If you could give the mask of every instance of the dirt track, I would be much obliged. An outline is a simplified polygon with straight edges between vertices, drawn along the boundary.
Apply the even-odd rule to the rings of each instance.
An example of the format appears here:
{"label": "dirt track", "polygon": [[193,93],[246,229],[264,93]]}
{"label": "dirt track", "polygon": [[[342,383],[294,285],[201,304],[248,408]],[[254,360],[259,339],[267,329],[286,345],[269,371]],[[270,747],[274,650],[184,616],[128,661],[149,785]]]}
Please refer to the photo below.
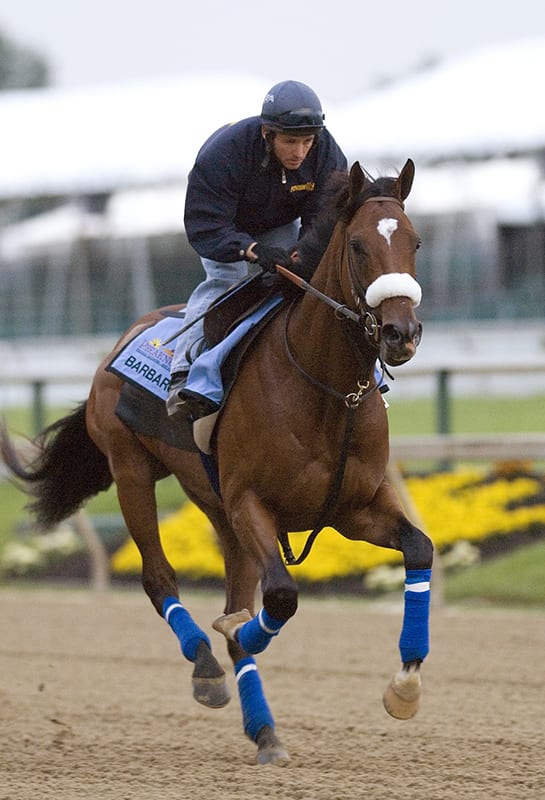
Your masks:
{"label": "dirt track", "polygon": [[[242,735],[237,697],[223,710],[208,710],[195,703],[190,694],[191,666],[181,658],[175,638],[140,592],[114,592],[100,600],[82,591],[24,591],[0,590],[0,800],[92,798],[96,800],[200,800],[268,797],[295,800],[416,800],[481,800],[542,800],[545,796],[545,674],[544,669],[545,615],[540,613],[446,610],[432,615],[432,652],[424,668],[425,695],[419,716],[405,723],[390,719],[382,709],[381,693],[398,664],[397,645],[401,609],[373,606],[354,600],[317,600],[302,596],[299,612],[258,661],[279,734],[293,761],[286,769],[253,766],[254,745]],[[199,623],[210,633],[216,653],[229,671],[230,687],[236,692],[223,641],[209,623],[223,609],[220,595],[191,595],[184,598]]]}

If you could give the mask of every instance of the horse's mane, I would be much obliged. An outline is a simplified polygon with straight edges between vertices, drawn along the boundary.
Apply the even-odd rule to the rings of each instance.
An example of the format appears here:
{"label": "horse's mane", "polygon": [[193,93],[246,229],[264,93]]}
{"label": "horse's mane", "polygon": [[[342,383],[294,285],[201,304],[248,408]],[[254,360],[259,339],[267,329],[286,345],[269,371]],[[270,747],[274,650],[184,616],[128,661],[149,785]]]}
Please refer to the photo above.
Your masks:
{"label": "horse's mane", "polygon": [[366,178],[362,191],[355,197],[349,197],[348,174],[343,172],[333,172],[328,181],[323,192],[321,208],[312,226],[305,230],[298,243],[297,249],[300,260],[297,271],[301,276],[308,280],[312,276],[322,257],[328,245],[336,224],[340,219],[347,224],[364,201],[373,196],[395,196],[395,189],[396,179],[390,177]]}

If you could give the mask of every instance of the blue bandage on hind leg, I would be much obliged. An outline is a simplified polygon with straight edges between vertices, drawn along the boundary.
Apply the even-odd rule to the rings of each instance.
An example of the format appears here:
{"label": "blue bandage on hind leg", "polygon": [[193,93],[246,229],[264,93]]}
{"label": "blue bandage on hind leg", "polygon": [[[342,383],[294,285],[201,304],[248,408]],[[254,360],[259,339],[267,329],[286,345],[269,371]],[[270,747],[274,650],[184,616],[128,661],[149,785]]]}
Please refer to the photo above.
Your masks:
{"label": "blue bandage on hind leg", "polygon": [[399,644],[402,663],[419,660],[423,660],[429,651],[429,622],[431,569],[406,570],[404,615]]}
{"label": "blue bandage on hind leg", "polygon": [[198,646],[203,640],[211,650],[211,644],[208,637],[193,620],[190,614],[182,605],[177,598],[170,596],[165,599],[163,604],[162,611],[164,619],[170,626],[179,639],[182,652],[185,658],[193,662],[195,661]]}
{"label": "blue bandage on hind leg", "polygon": [[269,726],[274,730],[274,720],[264,695],[261,679],[254,659],[250,656],[239,660],[235,666],[235,673],[242,711],[244,731],[249,738],[255,741],[260,730],[265,726]]}
{"label": "blue bandage on hind leg", "polygon": [[256,617],[244,624],[237,632],[237,639],[240,644],[247,653],[256,654],[262,652],[268,645],[273,637],[278,635],[285,622],[277,619],[268,614],[265,608],[262,608]]}

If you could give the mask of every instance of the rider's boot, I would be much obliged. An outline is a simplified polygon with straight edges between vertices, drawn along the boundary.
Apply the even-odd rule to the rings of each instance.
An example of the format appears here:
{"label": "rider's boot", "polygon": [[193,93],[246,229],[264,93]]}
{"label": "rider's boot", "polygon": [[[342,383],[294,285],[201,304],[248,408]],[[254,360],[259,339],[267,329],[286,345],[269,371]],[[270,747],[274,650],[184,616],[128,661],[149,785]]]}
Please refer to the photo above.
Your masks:
{"label": "rider's boot", "polygon": [[166,401],[167,412],[169,416],[180,415],[189,418],[193,421],[214,413],[219,410],[219,405],[205,396],[201,395],[186,388],[188,376],[188,372],[177,372],[172,374],[170,383],[169,392]]}

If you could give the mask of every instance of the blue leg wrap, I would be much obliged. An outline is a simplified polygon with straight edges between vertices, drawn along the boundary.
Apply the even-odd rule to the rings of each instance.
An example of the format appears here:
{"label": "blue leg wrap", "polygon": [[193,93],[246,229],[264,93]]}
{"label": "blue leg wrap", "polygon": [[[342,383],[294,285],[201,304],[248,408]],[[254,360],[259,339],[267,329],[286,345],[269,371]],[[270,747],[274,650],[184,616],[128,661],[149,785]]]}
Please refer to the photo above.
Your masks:
{"label": "blue leg wrap", "polygon": [[256,654],[262,652],[268,645],[273,637],[277,635],[285,622],[277,619],[268,614],[265,608],[262,608],[258,615],[243,625],[239,630],[237,634],[237,638],[240,644],[247,653]]}
{"label": "blue leg wrap", "polygon": [[423,660],[429,651],[429,621],[431,569],[414,569],[406,571],[404,616],[399,645],[402,663],[418,660]]}
{"label": "blue leg wrap", "polygon": [[211,644],[208,637],[193,620],[188,612],[181,604],[177,598],[170,596],[165,599],[162,610],[163,616],[165,620],[170,626],[179,639],[182,652],[185,658],[194,663],[198,646],[202,640],[211,648]]}
{"label": "blue leg wrap", "polygon": [[235,672],[242,711],[244,731],[249,738],[255,741],[260,730],[267,725],[274,729],[274,720],[264,695],[261,679],[254,658],[250,656],[238,661],[235,665]]}

